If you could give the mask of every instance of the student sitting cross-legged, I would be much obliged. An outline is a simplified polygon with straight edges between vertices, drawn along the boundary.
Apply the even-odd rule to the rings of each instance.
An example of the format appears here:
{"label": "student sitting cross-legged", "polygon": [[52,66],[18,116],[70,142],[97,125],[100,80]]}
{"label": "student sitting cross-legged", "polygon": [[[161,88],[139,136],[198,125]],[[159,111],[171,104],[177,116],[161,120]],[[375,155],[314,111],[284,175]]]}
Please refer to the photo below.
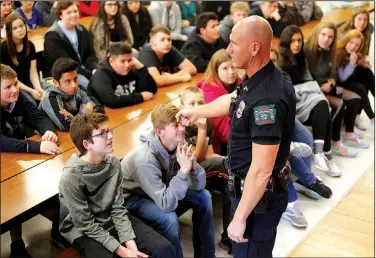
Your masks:
{"label": "student sitting cross-legged", "polygon": [[174,47],[172,45],[170,30],[164,26],[155,26],[151,29],[150,36],[150,47],[144,47],[137,58],[148,68],[149,72],[153,77],[159,87],[165,86],[177,83],[191,81],[191,76],[197,73],[195,66]]}
{"label": "student sitting cross-legged", "polygon": [[73,154],[63,169],[59,185],[60,215],[60,232],[71,244],[73,248],[79,251],[81,257],[95,258],[132,257],[151,257],[156,258],[175,257],[174,249],[169,242],[138,219],[128,215],[124,203],[122,188],[122,177],[120,161],[109,154],[113,152],[113,132],[106,124],[108,117],[101,113],[78,114],[72,121],[70,129],[70,135],[73,142],[79,151],[79,155]]}
{"label": "student sitting cross-legged", "polygon": [[179,216],[192,208],[194,257],[203,257],[210,258],[215,257],[214,229],[212,203],[210,193],[204,189],[206,184],[206,174],[204,169],[197,163],[191,146],[181,144],[185,138],[185,127],[176,121],[175,117],[179,110],[176,106],[169,104],[160,104],[154,108],[151,114],[153,129],[140,137],[141,143],[123,158],[121,163],[124,178],[123,187],[126,200],[125,204],[129,211],[151,225],[174,245],[177,258],[184,258],[180,241]]}
{"label": "student sitting cross-legged", "polygon": [[[200,118],[192,125],[186,128],[185,136],[187,144],[192,144],[195,148],[195,157],[197,161],[206,171],[206,189],[211,190],[216,190],[221,192],[222,198],[223,231],[219,245],[230,253],[232,249],[232,244],[230,239],[227,234],[227,228],[230,223],[230,211],[231,207],[230,194],[228,186],[228,173],[223,165],[224,157],[214,153],[212,142],[212,125],[210,120],[205,118]],[[181,96],[181,108],[192,108],[196,106],[205,104],[204,93],[200,88],[192,86],[185,89]]]}
{"label": "student sitting cross-legged", "polygon": [[154,80],[142,63],[135,58],[132,57],[132,48],[124,42],[117,42],[111,44],[109,48],[109,57],[99,63],[97,72],[92,77],[89,83],[88,90],[93,96],[103,104],[111,108],[119,108],[134,105],[146,101],[151,100],[153,96],[157,91],[157,86]]}
{"label": "student sitting cross-legged", "polygon": [[42,98],[39,108],[45,111],[52,121],[59,129],[68,131],[70,127],[70,123],[74,116],[80,113],[86,113],[95,112],[104,113],[104,110],[102,106],[95,103],[84,91],[79,89],[78,80],[78,63],[69,58],[58,58],[55,62],[52,68],[53,81],[54,85],[48,88]]}

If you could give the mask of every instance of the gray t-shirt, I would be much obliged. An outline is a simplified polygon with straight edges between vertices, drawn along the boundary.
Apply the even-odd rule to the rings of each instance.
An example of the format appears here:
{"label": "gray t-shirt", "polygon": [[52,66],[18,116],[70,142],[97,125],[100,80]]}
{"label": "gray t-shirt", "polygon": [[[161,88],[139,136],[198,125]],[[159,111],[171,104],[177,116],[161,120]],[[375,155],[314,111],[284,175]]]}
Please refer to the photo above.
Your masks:
{"label": "gray t-shirt", "polygon": [[76,29],[75,29],[72,31],[67,30],[63,25],[61,21],[59,21],[57,22],[60,27],[65,35],[67,36],[79,58],[81,60],[78,47],[79,47],[78,37],[77,34]]}

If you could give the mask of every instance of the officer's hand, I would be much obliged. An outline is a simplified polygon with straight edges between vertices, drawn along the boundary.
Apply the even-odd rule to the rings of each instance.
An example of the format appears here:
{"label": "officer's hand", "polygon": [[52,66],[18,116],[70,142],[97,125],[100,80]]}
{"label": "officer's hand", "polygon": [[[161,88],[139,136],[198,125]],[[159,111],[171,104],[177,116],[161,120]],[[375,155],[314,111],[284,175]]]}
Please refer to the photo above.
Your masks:
{"label": "officer's hand", "polygon": [[194,155],[191,153],[192,147],[192,145],[188,146],[188,144],[181,145],[183,144],[179,143],[176,152],[177,160],[180,166],[180,170],[186,174],[189,174],[193,166]]}
{"label": "officer's hand", "polygon": [[181,109],[176,115],[177,122],[181,122],[180,123],[185,126],[189,126],[191,125],[191,121],[193,121],[197,120],[196,116],[193,114],[192,109]]}
{"label": "officer's hand", "polygon": [[228,235],[230,239],[238,243],[243,243],[248,242],[248,239],[246,239],[243,237],[246,227],[246,220],[241,220],[234,217],[229,226],[228,227]]}

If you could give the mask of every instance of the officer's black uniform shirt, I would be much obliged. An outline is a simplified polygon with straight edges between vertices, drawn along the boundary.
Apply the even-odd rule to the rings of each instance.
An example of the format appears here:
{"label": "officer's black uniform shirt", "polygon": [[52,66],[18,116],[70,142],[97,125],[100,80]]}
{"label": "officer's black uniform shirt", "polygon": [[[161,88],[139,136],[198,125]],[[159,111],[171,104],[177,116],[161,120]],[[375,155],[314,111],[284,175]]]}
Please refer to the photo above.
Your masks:
{"label": "officer's black uniform shirt", "polygon": [[273,175],[276,175],[285,165],[289,155],[291,142],[295,120],[295,115],[296,105],[294,89],[289,76],[274,65],[272,61],[268,61],[270,62],[250,78],[248,78],[238,87],[238,95],[234,104],[230,109],[231,121],[231,128],[229,136],[228,149],[228,153],[231,171],[240,177],[245,178],[252,162],[252,143],[264,145],[271,145],[280,144],[275,164],[273,170]]}

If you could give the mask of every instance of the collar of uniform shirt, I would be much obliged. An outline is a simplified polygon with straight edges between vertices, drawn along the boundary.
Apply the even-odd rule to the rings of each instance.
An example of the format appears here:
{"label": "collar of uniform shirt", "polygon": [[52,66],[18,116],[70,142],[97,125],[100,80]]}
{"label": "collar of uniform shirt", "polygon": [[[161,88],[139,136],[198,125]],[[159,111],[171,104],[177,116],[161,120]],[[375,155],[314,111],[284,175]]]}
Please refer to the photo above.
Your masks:
{"label": "collar of uniform shirt", "polygon": [[267,64],[253,75],[254,76],[248,77],[246,74],[244,80],[241,87],[243,90],[246,86],[249,90],[253,87],[257,85],[260,81],[265,80],[268,76],[268,75],[272,73],[275,68],[275,66],[271,60],[267,63]]}

